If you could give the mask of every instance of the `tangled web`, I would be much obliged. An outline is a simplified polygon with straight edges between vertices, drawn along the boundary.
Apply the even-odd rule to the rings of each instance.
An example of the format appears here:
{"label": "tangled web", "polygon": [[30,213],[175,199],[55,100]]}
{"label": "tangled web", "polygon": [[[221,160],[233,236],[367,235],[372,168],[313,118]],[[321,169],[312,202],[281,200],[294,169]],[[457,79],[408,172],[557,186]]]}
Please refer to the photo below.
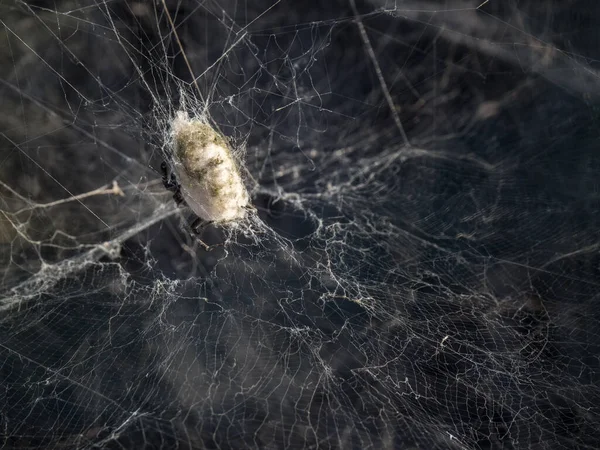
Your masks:
{"label": "tangled web", "polygon": [[[594,449],[600,447],[600,253],[600,154],[598,40],[599,5],[586,1],[536,2],[510,0],[186,1],[65,0],[0,2],[0,85],[3,108],[0,120],[0,448],[137,449]],[[199,236],[190,232],[191,211],[177,206],[161,181],[160,164],[169,158],[169,124],[180,109],[207,120],[230,139],[255,211],[236,223],[206,226]]]}

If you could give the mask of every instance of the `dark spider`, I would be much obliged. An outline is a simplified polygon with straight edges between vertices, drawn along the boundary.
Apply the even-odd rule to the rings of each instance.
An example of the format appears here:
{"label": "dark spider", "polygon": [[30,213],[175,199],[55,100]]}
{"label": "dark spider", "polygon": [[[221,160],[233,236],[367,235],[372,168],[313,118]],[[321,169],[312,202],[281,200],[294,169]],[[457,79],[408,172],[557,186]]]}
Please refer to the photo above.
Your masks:
{"label": "dark spider", "polygon": [[[162,180],[164,187],[169,191],[173,192],[173,198],[178,206],[188,206],[181,192],[181,185],[177,181],[175,173],[171,172],[170,175],[167,163],[164,160],[161,164]],[[206,221],[197,216],[190,226],[193,233],[197,235],[200,235],[205,227],[213,223],[212,221]],[[207,250],[211,248],[200,240],[200,241]]]}

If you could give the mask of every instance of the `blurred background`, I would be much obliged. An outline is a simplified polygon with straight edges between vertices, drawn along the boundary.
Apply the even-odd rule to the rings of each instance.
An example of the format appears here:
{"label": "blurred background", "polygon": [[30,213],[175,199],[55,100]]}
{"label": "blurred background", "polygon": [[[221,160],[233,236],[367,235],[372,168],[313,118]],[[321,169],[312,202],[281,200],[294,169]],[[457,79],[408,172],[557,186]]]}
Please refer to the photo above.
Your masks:
{"label": "blurred background", "polygon": [[[599,3],[590,1],[440,1],[191,1],[4,1],[0,5],[0,448],[57,449],[596,449],[600,447],[600,243]],[[176,206],[161,180],[160,163],[170,158],[169,123],[179,109],[205,119],[229,138],[257,213],[239,225],[208,225],[198,237],[188,230],[194,214]]]}

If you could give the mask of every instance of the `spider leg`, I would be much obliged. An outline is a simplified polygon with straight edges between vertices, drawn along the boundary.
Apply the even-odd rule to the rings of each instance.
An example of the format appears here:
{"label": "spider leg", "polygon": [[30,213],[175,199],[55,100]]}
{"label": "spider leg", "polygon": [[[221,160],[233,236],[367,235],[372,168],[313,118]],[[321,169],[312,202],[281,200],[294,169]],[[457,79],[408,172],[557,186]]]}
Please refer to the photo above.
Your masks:
{"label": "spider leg", "polygon": [[181,192],[181,185],[177,181],[176,176],[172,171],[169,176],[168,165],[164,160],[161,165],[162,177],[162,181],[165,188],[170,191],[174,192],[173,197],[178,207],[179,206],[186,203]]}
{"label": "spider leg", "polygon": [[172,171],[169,176],[169,171],[167,163],[163,161],[161,165],[162,176],[162,180],[163,184],[166,189],[174,192],[180,188],[179,184],[174,173]]}
{"label": "spider leg", "polygon": [[198,216],[192,223],[190,227],[192,231],[197,237],[198,242],[203,246],[206,251],[210,251],[214,246],[210,246],[203,242],[200,238],[200,236],[205,227],[213,223],[213,221],[205,221]]}
{"label": "spider leg", "polygon": [[179,206],[182,204],[185,204],[185,200],[181,192],[180,186],[178,186],[174,193],[173,197],[178,207]]}
{"label": "spider leg", "polygon": [[162,180],[164,186],[167,190],[171,190],[172,189],[172,185],[171,183],[172,179],[170,179],[168,171],[168,166],[167,164],[164,160],[161,164]]}
{"label": "spider leg", "polygon": [[205,221],[199,217],[198,217],[191,223],[191,228],[194,233],[198,235],[202,232],[205,227],[213,223],[213,221]]}

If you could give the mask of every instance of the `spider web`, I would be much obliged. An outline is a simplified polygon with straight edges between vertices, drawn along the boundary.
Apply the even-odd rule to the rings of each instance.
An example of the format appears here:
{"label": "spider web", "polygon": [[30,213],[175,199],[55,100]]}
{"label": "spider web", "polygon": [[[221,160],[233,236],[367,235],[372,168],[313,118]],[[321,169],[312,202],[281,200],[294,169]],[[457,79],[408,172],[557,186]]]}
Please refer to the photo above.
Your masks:
{"label": "spider web", "polygon": [[[156,1],[1,1],[0,87],[3,105],[0,129],[0,440],[2,448],[152,449],[329,448],[352,449],[594,449],[600,446],[599,208],[598,42],[595,30],[600,11],[590,2],[458,1]],[[168,155],[169,122],[180,108],[206,118],[225,135],[244,164],[243,175],[257,213],[236,226],[208,226],[199,237],[190,234],[191,211],[177,207],[161,183],[160,164]]]}

